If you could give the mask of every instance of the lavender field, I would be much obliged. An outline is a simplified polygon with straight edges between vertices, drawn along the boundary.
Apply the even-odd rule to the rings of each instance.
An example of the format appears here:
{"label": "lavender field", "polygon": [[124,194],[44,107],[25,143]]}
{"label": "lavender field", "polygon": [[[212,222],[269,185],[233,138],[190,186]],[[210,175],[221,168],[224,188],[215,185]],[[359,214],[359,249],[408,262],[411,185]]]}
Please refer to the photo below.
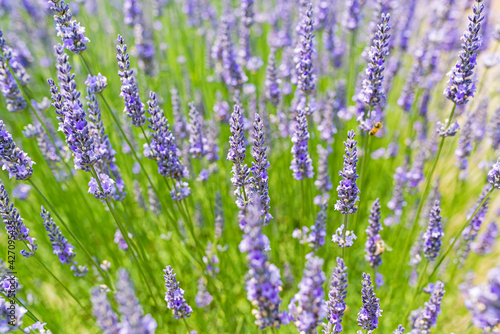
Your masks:
{"label": "lavender field", "polygon": [[71,0],[0,0],[0,210],[6,233],[0,233],[0,333],[80,333],[85,334],[216,333],[435,334],[500,333],[500,251],[497,220],[500,213],[500,71],[500,4],[491,0]]}

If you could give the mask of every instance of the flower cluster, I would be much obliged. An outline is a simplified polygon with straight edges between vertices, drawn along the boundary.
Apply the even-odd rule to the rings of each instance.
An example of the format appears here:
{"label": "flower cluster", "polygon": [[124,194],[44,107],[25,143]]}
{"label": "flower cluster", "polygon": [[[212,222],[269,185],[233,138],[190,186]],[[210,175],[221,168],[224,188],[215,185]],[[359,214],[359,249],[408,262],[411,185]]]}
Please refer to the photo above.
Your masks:
{"label": "flower cluster", "polygon": [[495,222],[491,222],[486,228],[486,229],[480,236],[479,234],[478,240],[472,243],[471,247],[473,251],[480,255],[488,254],[492,252],[495,240],[499,236],[498,227]]}
{"label": "flower cluster", "polygon": [[302,97],[297,107],[297,113],[294,133],[292,139],[293,146],[292,151],[293,157],[290,168],[293,172],[294,179],[301,181],[305,178],[312,178],[314,174],[312,163],[308,150],[308,141],[310,137],[308,130],[308,125],[305,107],[306,98]]}
{"label": "flower cluster", "polygon": [[12,49],[6,46],[6,42],[3,36],[3,32],[0,28],[0,89],[6,101],[7,110],[11,112],[17,112],[21,111],[25,109],[27,105],[26,101],[16,81],[9,68],[12,57]]}
{"label": "flower cluster", "polygon": [[188,130],[190,135],[189,138],[190,147],[189,148],[189,152],[192,157],[199,159],[207,154],[206,147],[207,138],[203,136],[202,129],[202,119],[193,102],[189,103],[189,119]]}
{"label": "flower cluster", "polygon": [[327,317],[328,323],[323,324],[325,333],[341,333],[343,330],[342,322],[344,313],[347,307],[345,301],[347,294],[348,281],[347,278],[347,267],[346,267],[343,259],[338,257],[337,260],[337,265],[334,269],[331,278],[329,297],[329,301],[326,301]]}
{"label": "flower cluster", "polygon": [[314,29],[312,17],[313,13],[312,6],[309,2],[306,9],[303,13],[303,16],[298,30],[298,34],[300,37],[300,41],[295,51],[298,55],[298,61],[296,65],[298,89],[305,95],[311,94],[315,90],[316,84],[316,75],[314,74],[313,61],[313,56],[315,55],[314,40]]}
{"label": "flower cluster", "polygon": [[378,319],[381,315],[382,311],[379,305],[379,300],[374,293],[371,278],[369,274],[363,273],[363,278],[362,283],[363,287],[361,292],[363,305],[358,315],[358,325],[363,329],[371,331],[377,328],[379,323]]}
{"label": "flower cluster", "polygon": [[383,228],[380,220],[381,218],[381,208],[379,199],[376,199],[372,206],[370,211],[369,222],[368,226],[366,230],[367,238],[365,245],[365,260],[368,261],[371,267],[376,268],[382,264],[381,254],[383,253],[384,242],[380,236],[380,232]]}
{"label": "flower cluster", "polygon": [[443,297],[445,292],[444,287],[444,283],[437,281],[434,285],[431,296],[429,301],[425,303],[424,308],[419,310],[413,314],[414,320],[413,324],[413,328],[410,332],[410,334],[429,333],[431,328],[435,326],[437,322],[437,318],[441,311],[441,305]]}
{"label": "flower cluster", "polygon": [[72,15],[70,7],[68,4],[61,0],[49,0],[50,8],[54,14],[54,19],[56,26],[57,35],[60,36],[64,47],[65,48],[77,54],[82,54],[87,48],[86,43],[91,41],[84,35],[85,31],[85,27],[82,27],[76,20],[72,20]]}
{"label": "flower cluster", "polygon": [[344,224],[342,224],[336,231],[336,232],[332,237],[332,242],[336,243],[339,247],[343,248],[347,248],[352,246],[354,242],[357,238],[353,231],[346,230],[344,233]]}
{"label": "flower cluster", "polygon": [[359,176],[356,172],[357,163],[358,161],[356,145],[358,143],[354,140],[355,134],[352,129],[348,133],[348,139],[344,142],[345,150],[343,169],[339,173],[342,178],[338,187],[337,190],[339,198],[334,208],[344,214],[352,214],[357,212],[358,207],[355,203],[360,200],[358,195],[360,192],[356,184],[356,181]]}
{"label": "flower cluster", "polygon": [[33,173],[33,169],[32,166],[34,163],[26,153],[16,146],[10,133],[6,129],[2,120],[0,120],[0,158],[3,164],[2,169],[7,170],[9,174],[9,179],[14,177],[18,180],[26,180],[30,179]]}
{"label": "flower cluster", "polygon": [[178,282],[171,266],[167,266],[164,272],[165,285],[167,290],[165,294],[165,300],[169,309],[171,309],[175,319],[189,318],[193,310],[187,303],[184,297],[184,290],[179,287],[179,282]]}
{"label": "flower cluster", "polygon": [[93,288],[91,292],[92,313],[96,319],[97,326],[106,334],[117,333],[118,331],[118,316],[113,310],[110,302],[107,296],[106,291],[98,288]]}

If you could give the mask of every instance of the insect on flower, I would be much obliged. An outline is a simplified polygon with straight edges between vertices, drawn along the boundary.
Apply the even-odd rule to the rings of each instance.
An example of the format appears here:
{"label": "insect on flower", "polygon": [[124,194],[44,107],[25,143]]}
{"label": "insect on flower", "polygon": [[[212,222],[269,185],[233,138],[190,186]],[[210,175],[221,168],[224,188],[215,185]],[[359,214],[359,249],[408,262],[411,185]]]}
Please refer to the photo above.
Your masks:
{"label": "insect on flower", "polygon": [[379,122],[381,121],[374,123],[372,128],[369,132],[369,135],[373,136],[377,134],[379,130],[381,130],[383,126],[383,122]]}

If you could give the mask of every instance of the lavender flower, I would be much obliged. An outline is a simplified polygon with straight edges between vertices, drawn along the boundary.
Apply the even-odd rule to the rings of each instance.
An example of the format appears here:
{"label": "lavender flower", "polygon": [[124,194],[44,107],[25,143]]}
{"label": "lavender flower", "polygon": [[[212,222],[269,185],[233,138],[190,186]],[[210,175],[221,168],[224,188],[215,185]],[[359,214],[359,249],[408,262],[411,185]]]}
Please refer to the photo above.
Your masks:
{"label": "lavender flower", "polygon": [[157,216],[158,216],[162,213],[162,209],[160,201],[152,187],[149,184],[148,187],[147,192],[148,198],[149,210],[155,214]]}
{"label": "lavender flower", "polygon": [[56,26],[57,35],[60,36],[64,47],[65,48],[77,54],[82,54],[87,49],[86,44],[91,41],[84,36],[85,31],[85,27],[80,26],[80,23],[75,20],[72,20],[72,15],[70,7],[68,4],[61,0],[49,0],[50,8],[54,14],[54,19]]}
{"label": "lavender flower", "polygon": [[[488,196],[491,189],[491,185],[487,184],[484,188],[476,204],[469,212],[468,219],[470,219],[469,225],[464,229],[461,236],[462,238],[461,246],[458,252],[458,257],[461,265],[463,265],[468,257],[470,252],[471,244],[476,238],[481,227],[486,217],[488,211],[489,205],[489,196],[486,200],[484,199]],[[471,218],[472,215],[483,201],[484,202],[479,209],[474,217]]]}
{"label": "lavender flower", "polygon": [[472,125],[471,124],[474,141],[477,144],[481,143],[486,133],[488,121],[488,113],[489,97],[485,97],[480,100],[473,114],[472,121],[471,119]]}
{"label": "lavender flower", "polygon": [[359,0],[349,0],[346,4],[346,9],[344,18],[343,25],[347,30],[353,31],[357,30],[357,29],[359,25],[362,20],[361,5]]}
{"label": "lavender flower", "polygon": [[140,1],[136,0],[126,0],[123,2],[124,22],[125,24],[129,26],[134,27],[135,24],[140,24],[142,20],[142,10],[141,6]]}
{"label": "lavender flower", "polygon": [[118,45],[116,45],[118,65],[119,69],[118,74],[122,83],[120,96],[124,99],[125,104],[124,113],[130,118],[133,125],[137,127],[140,127],[144,125],[146,120],[144,106],[139,97],[139,90],[133,75],[133,71],[130,66],[129,56],[127,52],[127,47],[122,36],[120,34],[117,39]]}
{"label": "lavender flower", "polygon": [[328,193],[332,188],[332,185],[329,173],[328,166],[328,158],[331,152],[331,147],[327,147],[326,149],[322,146],[318,144],[317,149],[319,158],[318,163],[318,169],[317,180],[315,180],[314,184],[321,194],[314,198],[314,203],[319,206],[323,201],[327,201],[330,197]]}
{"label": "lavender flower", "polygon": [[460,174],[460,178],[463,179],[466,177],[467,173],[466,171],[468,167],[468,159],[471,153],[473,148],[472,141],[472,114],[468,114],[461,132],[459,137],[458,148],[454,151],[457,158],[457,167],[462,171]]}
{"label": "lavender flower", "polygon": [[[11,331],[15,331],[20,329],[23,324],[23,317],[28,311],[27,309],[21,306],[16,303],[11,303],[7,300],[0,296],[0,330],[6,333]],[[12,311],[14,318],[11,318]]]}
{"label": "lavender flower", "polygon": [[363,279],[362,283],[363,287],[361,292],[362,296],[363,305],[358,315],[358,324],[361,328],[366,330],[371,331],[377,328],[379,323],[378,319],[381,315],[382,311],[379,305],[379,300],[374,293],[371,278],[369,274],[363,273]]}
{"label": "lavender flower", "polygon": [[213,299],[213,298],[207,290],[206,283],[207,285],[206,281],[203,277],[198,280],[198,290],[197,294],[195,298],[196,305],[201,308],[208,307],[211,303]]}
{"label": "lavender flower", "polygon": [[324,330],[323,333],[328,334],[332,333],[337,334],[343,332],[342,322],[344,313],[346,309],[346,305],[345,301],[347,294],[348,281],[347,278],[347,268],[342,258],[337,257],[337,265],[334,269],[331,277],[329,299],[326,303],[326,306],[328,323],[323,323]]}
{"label": "lavender flower", "polygon": [[33,332],[34,333],[47,334],[51,334],[53,333],[49,330],[47,330],[44,328],[46,325],[46,323],[42,323],[39,321],[36,322],[30,326],[24,328],[24,333],[29,333]]}
{"label": "lavender flower", "polygon": [[379,199],[377,198],[373,204],[370,211],[369,222],[367,229],[366,227],[367,240],[365,244],[365,253],[366,251],[365,260],[369,263],[371,267],[376,268],[382,264],[381,254],[384,251],[380,248],[383,247],[383,241],[380,235],[380,231],[383,229],[380,221],[381,217],[381,213],[380,212],[381,208]]}
{"label": "lavender flower", "polygon": [[20,200],[25,200],[29,195],[31,190],[31,186],[26,184],[19,184],[13,189],[12,194],[13,197]]}
{"label": "lavender flower", "polygon": [[498,227],[495,222],[491,222],[486,228],[486,229],[480,236],[479,234],[478,240],[472,243],[471,247],[473,251],[480,255],[485,255],[491,253],[495,240],[498,236]]}
{"label": "lavender flower", "polygon": [[93,288],[91,292],[92,313],[96,319],[97,325],[103,332],[105,334],[111,334],[118,333],[118,316],[113,310],[110,302],[107,296],[106,291],[99,288]]}
{"label": "lavender flower", "polygon": [[91,168],[99,159],[99,155],[96,149],[93,136],[90,135],[88,123],[86,119],[86,113],[80,100],[80,93],[76,88],[76,84],[74,80],[75,75],[70,73],[72,68],[69,62],[69,57],[65,53],[60,44],[55,47],[57,58],[57,66],[58,76],[60,83],[62,97],[59,95],[58,90],[53,81],[49,78],[51,89],[53,104],[59,117],[60,130],[64,132],[66,138],[66,142],[73,153],[75,166],[76,169],[81,169],[88,172]]}
{"label": "lavender flower", "polygon": [[233,176],[231,179],[232,184],[237,188],[235,192],[238,197],[237,203],[240,209],[244,206],[244,198],[245,188],[248,184],[249,170],[246,164],[243,163],[246,155],[246,150],[243,117],[243,112],[239,105],[236,104],[230,120],[230,127],[232,135],[229,140],[230,147],[227,156],[227,160],[233,162],[232,172]]}
{"label": "lavender flower", "polygon": [[336,232],[332,237],[332,242],[336,243],[339,247],[343,248],[347,248],[352,246],[354,242],[357,238],[353,231],[350,231],[346,230],[344,234],[344,224],[342,224],[336,231]]}
{"label": "lavender flower", "polygon": [[129,274],[125,269],[121,269],[117,272],[118,276],[118,280],[116,284],[116,290],[115,299],[118,305],[118,309],[121,314],[121,320],[118,326],[120,334],[121,333],[154,334],[157,327],[157,324],[150,314],[144,315],[142,307],[139,303],[139,301],[136,296],[135,290]]}
{"label": "lavender flower", "polygon": [[312,163],[308,150],[308,140],[310,137],[308,130],[308,125],[305,110],[305,98],[302,97],[297,107],[296,123],[294,133],[292,140],[293,145],[292,150],[293,157],[290,169],[294,172],[293,175],[296,180],[302,180],[305,178],[312,178],[314,174]]}
{"label": "lavender flower", "polygon": [[416,318],[414,322],[414,329],[409,334],[430,333],[431,328],[435,326],[437,322],[437,318],[441,311],[441,305],[444,294],[444,283],[437,281],[435,284],[429,301],[425,303],[424,309],[419,310],[416,314]]}
{"label": "lavender flower", "polygon": [[343,170],[338,173],[342,178],[338,187],[337,188],[339,198],[334,208],[344,214],[351,214],[356,213],[358,208],[355,202],[359,201],[359,194],[360,192],[356,184],[356,181],[359,176],[356,173],[356,168],[358,160],[356,146],[357,142],[354,140],[355,134],[353,130],[348,131],[348,139],[344,142],[345,150]]}
{"label": "lavender flower", "polygon": [[215,103],[213,108],[214,116],[219,120],[224,123],[225,123],[229,122],[230,116],[229,112],[230,108],[228,102],[223,100],[222,94],[219,90],[216,93],[216,103]]}
{"label": "lavender flower", "polygon": [[490,135],[492,142],[492,148],[497,151],[500,147],[500,108],[497,108],[494,113],[493,118],[490,123],[489,135]]}
{"label": "lavender flower", "polygon": [[448,74],[450,78],[447,87],[443,93],[446,97],[458,105],[465,104],[469,101],[469,98],[473,97],[476,90],[475,83],[476,79],[469,78],[473,75],[473,70],[477,63],[477,58],[478,50],[482,43],[482,36],[480,35],[481,23],[485,17],[482,14],[484,7],[481,0],[476,0],[473,9],[473,15],[469,16],[468,30],[464,32],[462,39],[462,49],[459,54],[459,58],[455,65]]}
{"label": "lavender flower", "polygon": [[165,273],[164,278],[167,291],[165,294],[165,300],[169,309],[171,309],[175,319],[188,318],[190,317],[193,310],[187,303],[184,297],[184,290],[179,287],[179,282],[178,282],[171,266],[167,266],[164,271]]}
{"label": "lavender flower", "polygon": [[215,199],[215,206],[214,210],[215,214],[215,237],[216,239],[220,239],[222,237],[225,221],[221,195],[219,190],[217,191]]}
{"label": "lavender flower", "polygon": [[321,203],[321,210],[319,211],[316,219],[314,225],[311,226],[310,232],[307,238],[307,243],[308,241],[310,247],[312,247],[314,251],[317,251],[320,247],[324,245],[325,241],[326,231],[327,207],[328,207],[326,202]]}
{"label": "lavender flower", "polygon": [[36,239],[31,237],[29,234],[30,230],[26,227],[20,215],[17,210],[11,202],[9,197],[2,182],[0,180],[0,214],[5,225],[9,240],[26,241],[29,243],[28,250],[21,250],[21,254],[25,257],[30,257],[34,254],[37,249]]}
{"label": "lavender flower", "polygon": [[223,72],[222,76],[226,85],[232,89],[240,89],[244,83],[248,80],[245,74],[241,69],[236,60],[231,39],[231,35],[229,29],[228,23],[226,18],[223,18],[220,25],[220,32],[218,35],[220,39],[219,43],[220,47],[220,57],[217,55],[215,59],[219,58],[222,63]]}
{"label": "lavender flower", "polygon": [[497,189],[500,189],[500,159],[497,160],[497,161],[492,167],[488,174],[488,181],[491,186]]}
{"label": "lavender flower", "polygon": [[269,213],[270,207],[270,202],[267,170],[270,165],[267,159],[264,128],[263,122],[259,114],[255,113],[255,120],[253,126],[253,141],[252,156],[254,160],[250,169],[253,175],[251,188],[260,198],[261,207],[265,225],[268,225],[273,216]]}
{"label": "lavender flower", "polygon": [[397,168],[393,178],[395,182],[393,190],[393,195],[387,206],[393,213],[393,215],[389,216],[384,220],[384,224],[387,226],[398,224],[403,211],[403,209],[406,205],[406,201],[404,199],[404,188],[408,181],[408,173],[406,163],[404,165]]}
{"label": "lavender flower", "polygon": [[9,178],[15,177],[18,180],[26,180],[30,179],[33,173],[32,165],[35,163],[31,159],[25,152],[18,148],[13,140],[11,135],[5,128],[5,126],[2,120],[0,120],[0,156],[3,164],[2,169],[9,171]]}
{"label": "lavender flower", "polygon": [[[123,235],[119,229],[117,229],[114,235],[114,243],[117,244],[118,248],[124,250],[128,250],[128,245]],[[129,239],[133,239],[133,235],[131,233],[127,233]]]}
{"label": "lavender flower", "polygon": [[397,329],[392,333],[394,334],[404,334],[405,328],[401,325],[399,325]]}
{"label": "lavender flower", "polygon": [[172,111],[174,120],[173,131],[177,139],[182,140],[188,136],[187,125],[187,121],[185,116],[182,112],[181,107],[178,91],[174,88],[170,90],[171,95]]}
{"label": "lavender flower", "polygon": [[[337,102],[338,93],[328,92],[328,99],[325,104],[322,111],[322,119],[318,123],[317,127],[320,133],[321,139],[325,140],[330,146],[334,142],[334,135],[338,132],[335,123],[338,119],[337,110],[338,103]],[[321,152],[318,156],[322,157]]]}
{"label": "lavender flower", "polygon": [[497,327],[500,322],[499,312],[500,306],[500,267],[497,267],[490,270],[487,275],[488,282],[477,286],[472,287],[465,292],[465,305],[471,314],[472,316],[472,322],[476,327],[480,328],[485,332],[492,332],[496,326]]}
{"label": "lavender flower", "polygon": [[187,183],[182,181],[183,178],[187,178],[190,175],[187,169],[180,160],[180,153],[175,143],[175,138],[169,128],[168,122],[164,115],[163,111],[158,107],[158,101],[154,92],[150,92],[150,98],[148,102],[148,112],[150,116],[148,119],[151,136],[150,144],[144,144],[144,155],[151,159],[155,159],[158,165],[158,171],[162,176],[171,178],[176,180],[175,186],[171,193],[172,198],[176,200],[181,200],[190,195],[190,190]]}
{"label": "lavender flower", "polygon": [[23,110],[26,108],[27,104],[21,91],[14,77],[10,71],[9,67],[9,63],[12,58],[12,49],[6,46],[6,42],[3,36],[3,32],[0,28],[0,82],[2,95],[5,97],[6,106],[8,111],[13,112],[18,112]]}
{"label": "lavender flower", "polygon": [[202,128],[201,117],[195,106],[192,102],[188,104],[190,109],[189,113],[189,117],[190,121],[188,125],[188,130],[190,135],[189,140],[190,145],[189,152],[193,158],[200,158],[206,155],[207,153],[205,149],[207,139],[203,136],[202,132]]}
{"label": "lavender flower", "polygon": [[89,188],[87,193],[93,194],[96,199],[106,199],[110,197],[112,193],[116,191],[115,185],[115,181],[106,174],[102,173],[98,175],[99,181],[92,177],[88,184]]}
{"label": "lavender flower", "polygon": [[436,200],[434,205],[431,211],[429,220],[429,224],[427,229],[423,236],[424,242],[424,253],[426,258],[430,261],[434,261],[439,254],[441,249],[442,243],[442,239],[444,236],[443,228],[441,224],[441,220],[442,218],[440,214],[441,211],[440,206],[440,201]]}
{"label": "lavender flower", "polygon": [[436,133],[441,137],[454,137],[460,128],[460,127],[457,121],[453,124],[454,125],[450,124],[447,125],[439,121],[436,124]]}
{"label": "lavender flower", "polygon": [[327,313],[325,306],[323,284],[326,279],[324,272],[322,271],[323,259],[314,256],[314,253],[309,253],[306,257],[307,261],[305,267],[302,280],[298,286],[299,290],[295,295],[290,302],[289,307],[290,314],[293,318],[296,326],[300,333],[316,333],[316,329],[321,323]]}
{"label": "lavender flower", "polygon": [[281,96],[280,85],[279,87],[280,82],[277,72],[275,55],[276,57],[276,49],[272,48],[270,54],[269,53],[267,68],[266,67],[265,91],[266,97],[271,103],[275,107],[277,107],[280,101]]}
{"label": "lavender flower", "polygon": [[266,252],[269,248],[269,239],[262,233],[263,222],[260,205],[258,197],[254,197],[247,207],[244,217],[243,229],[244,233],[243,238],[239,246],[239,250],[243,253],[247,253],[247,259],[249,268],[246,285],[247,299],[257,308],[252,311],[256,318],[255,324],[261,329],[268,327],[274,327],[278,328],[282,322],[282,314],[279,310],[281,299],[279,295],[282,285],[279,269],[275,265],[270,263]]}
{"label": "lavender flower", "polygon": [[370,60],[365,70],[365,74],[366,76],[362,84],[363,88],[362,95],[363,102],[372,108],[381,103],[381,101],[385,99],[385,94],[383,84],[383,75],[385,59],[389,52],[389,45],[388,41],[390,37],[389,31],[390,29],[389,22],[390,18],[390,14],[383,14],[381,16],[381,22],[378,27],[378,29],[369,54]]}
{"label": "lavender flower", "polygon": [[300,37],[300,42],[295,51],[298,55],[298,60],[296,67],[298,82],[297,81],[298,88],[304,96],[311,94],[315,90],[316,84],[316,78],[313,67],[313,55],[315,54],[314,41],[314,36],[313,31],[314,29],[312,17],[313,12],[312,10],[312,6],[309,1],[303,14],[298,33]]}
{"label": "lavender flower", "polygon": [[88,86],[87,87],[91,88],[93,93],[98,94],[102,92],[107,86],[107,78],[101,75],[99,72],[97,76],[91,76],[89,73],[87,79],[84,84]]}

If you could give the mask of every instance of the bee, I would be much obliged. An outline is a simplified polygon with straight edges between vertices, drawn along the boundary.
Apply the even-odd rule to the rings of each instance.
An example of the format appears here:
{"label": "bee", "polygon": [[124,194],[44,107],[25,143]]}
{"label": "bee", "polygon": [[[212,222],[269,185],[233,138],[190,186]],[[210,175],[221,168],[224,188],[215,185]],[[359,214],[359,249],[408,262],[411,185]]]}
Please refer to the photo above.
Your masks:
{"label": "bee", "polygon": [[379,130],[383,127],[383,123],[379,121],[374,124],[372,129],[371,129],[369,133],[371,136],[376,135]]}
{"label": "bee", "polygon": [[391,251],[392,251],[392,248],[385,244],[385,242],[381,239],[377,240],[377,241],[375,245],[376,247],[375,255],[377,256],[380,255],[386,251],[386,250]]}

